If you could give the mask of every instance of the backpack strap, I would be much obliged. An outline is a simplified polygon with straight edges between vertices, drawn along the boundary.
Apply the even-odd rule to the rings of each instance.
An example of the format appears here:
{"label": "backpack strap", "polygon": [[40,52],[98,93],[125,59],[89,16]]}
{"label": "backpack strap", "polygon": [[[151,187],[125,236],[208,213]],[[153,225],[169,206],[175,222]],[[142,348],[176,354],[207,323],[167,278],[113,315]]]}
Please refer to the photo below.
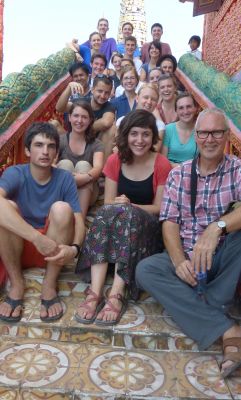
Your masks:
{"label": "backpack strap", "polygon": [[190,189],[191,199],[190,198],[191,203],[191,214],[195,219],[195,206],[196,202],[197,186],[197,174],[196,170],[197,158],[194,158],[192,162],[191,169]]}

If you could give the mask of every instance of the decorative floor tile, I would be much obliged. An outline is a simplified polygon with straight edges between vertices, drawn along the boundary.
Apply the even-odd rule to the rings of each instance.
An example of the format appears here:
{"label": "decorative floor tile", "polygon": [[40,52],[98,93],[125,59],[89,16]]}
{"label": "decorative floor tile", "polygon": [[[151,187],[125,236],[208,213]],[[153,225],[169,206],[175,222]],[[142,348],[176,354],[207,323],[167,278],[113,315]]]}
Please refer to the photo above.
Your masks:
{"label": "decorative floor tile", "polygon": [[2,387],[1,385],[0,390],[0,399],[3,400],[20,400],[20,394],[18,389],[14,390],[7,387]]}
{"label": "decorative floor tile", "polygon": [[89,368],[89,375],[91,380],[103,391],[112,394],[127,394],[147,396],[161,387],[164,381],[164,372],[160,364],[152,357],[148,355],[145,355],[133,352],[110,351],[95,358]]}
{"label": "decorative floor tile", "polygon": [[162,338],[158,338],[157,336],[132,335],[125,334],[115,334],[113,338],[113,347],[121,347],[127,349],[138,349],[155,350],[157,349],[168,350],[168,340],[167,336],[162,336]]}
{"label": "decorative floor tile", "polygon": [[214,356],[205,352],[196,354],[190,353],[172,353],[175,368],[177,375],[177,380],[178,396],[181,398],[196,398],[225,399],[231,399],[230,393],[228,388],[224,381],[221,377],[219,368],[216,360]]}
{"label": "decorative floor tile", "polygon": [[114,332],[119,332],[122,330],[126,330],[129,334],[129,332],[133,333],[138,332],[142,334],[150,334],[148,335],[156,334],[160,334],[160,331],[162,334],[175,333],[180,333],[180,335],[183,335],[181,331],[177,328],[172,320],[168,317],[153,317],[145,316],[145,314],[136,314],[129,315],[125,313],[118,325],[113,326]]}

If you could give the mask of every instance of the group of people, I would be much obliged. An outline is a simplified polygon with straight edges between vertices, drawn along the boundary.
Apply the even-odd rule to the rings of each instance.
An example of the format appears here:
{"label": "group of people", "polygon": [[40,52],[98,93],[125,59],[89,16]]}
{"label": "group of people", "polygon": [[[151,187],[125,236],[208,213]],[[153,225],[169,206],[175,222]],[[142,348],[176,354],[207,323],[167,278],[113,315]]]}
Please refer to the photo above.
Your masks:
{"label": "group of people", "polygon": [[[63,314],[63,306],[57,292],[57,279],[63,266],[76,258],[76,273],[90,271],[90,286],[85,290],[86,298],[78,306],[75,317],[78,322],[85,324],[112,325],[118,323],[126,310],[128,297],[137,300],[140,290],[145,290],[161,303],[185,333],[197,342],[201,350],[207,348],[219,337],[223,338],[224,356],[221,366],[221,373],[225,378],[241,365],[241,328],[226,314],[233,299],[240,275],[241,206],[226,212],[230,204],[241,200],[241,162],[238,158],[224,154],[229,135],[229,126],[225,114],[219,109],[206,109],[198,114],[198,106],[190,93],[178,91],[175,77],[152,67],[160,51],[156,36],[145,52],[145,82],[136,90],[140,77],[134,65],[121,66],[118,75],[123,90],[117,102],[115,97],[109,102],[114,85],[111,76],[103,73],[107,65],[105,58],[94,52],[90,55],[93,78],[91,89],[89,85],[89,68],[80,60],[70,68],[72,79],[60,97],[56,106],[57,110],[66,113],[66,133],[58,131],[52,122],[36,122],[27,130],[25,138],[25,151],[30,164],[11,166],[0,177],[0,254],[2,265],[9,275],[10,289],[0,307],[0,321],[20,322],[23,308],[24,286],[22,267],[46,267],[41,297],[40,319],[45,322],[57,321]],[[89,207],[98,198],[98,180],[102,173],[105,177],[104,205],[98,209],[93,222],[86,233],[84,221]],[[115,265],[113,283],[107,298],[102,294],[109,264]],[[102,36],[102,51],[108,49],[113,65],[117,62],[111,46]],[[103,24],[98,23],[99,33],[107,31],[106,20],[102,19]],[[160,24],[154,24],[153,33],[160,38]],[[127,42],[118,49],[127,53]],[[96,33],[89,41],[98,42]],[[130,37],[127,23],[124,28]]]}

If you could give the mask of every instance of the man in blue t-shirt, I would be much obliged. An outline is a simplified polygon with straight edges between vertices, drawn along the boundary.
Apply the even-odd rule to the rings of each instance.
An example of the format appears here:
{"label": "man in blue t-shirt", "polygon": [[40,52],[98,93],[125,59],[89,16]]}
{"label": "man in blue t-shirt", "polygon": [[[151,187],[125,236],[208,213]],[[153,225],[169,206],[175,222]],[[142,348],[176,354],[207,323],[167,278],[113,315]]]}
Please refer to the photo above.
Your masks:
{"label": "man in blue t-shirt", "polygon": [[47,266],[42,286],[40,320],[47,322],[59,319],[63,314],[63,308],[56,291],[57,279],[62,267],[79,254],[80,247],[84,239],[85,230],[80,208],[76,185],[73,177],[69,172],[52,167],[59,148],[59,136],[56,129],[51,124],[44,122],[36,122],[27,130],[25,138],[25,153],[30,159],[30,163],[10,167],[5,171],[0,179],[0,255],[2,263],[0,267],[5,268],[9,277],[11,286],[7,296],[0,306],[0,320],[11,322],[17,322],[21,319],[24,291],[24,281],[22,273],[22,267]]}

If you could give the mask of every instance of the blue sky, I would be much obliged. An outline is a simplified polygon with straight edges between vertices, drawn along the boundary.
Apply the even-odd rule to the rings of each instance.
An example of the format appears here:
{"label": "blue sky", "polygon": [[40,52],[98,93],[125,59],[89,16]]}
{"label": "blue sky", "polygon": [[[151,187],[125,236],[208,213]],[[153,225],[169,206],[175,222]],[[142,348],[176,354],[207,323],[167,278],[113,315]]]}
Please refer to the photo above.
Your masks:
{"label": "blue sky", "polygon": [[[4,53],[3,78],[10,72],[20,72],[23,67],[60,50],[74,37],[78,38],[80,43],[86,40],[91,32],[96,30],[97,19],[104,16],[109,19],[110,29],[107,36],[117,38],[120,6],[120,0],[24,0],[5,0],[4,19]],[[164,28],[163,41],[170,44],[173,54],[178,58],[189,49],[187,43],[190,35],[197,34],[202,37],[203,23],[203,17],[192,17],[193,4],[189,3],[183,4],[176,0],[145,0],[145,6],[147,22],[148,40],[151,39],[150,28],[153,23],[160,22]]]}

